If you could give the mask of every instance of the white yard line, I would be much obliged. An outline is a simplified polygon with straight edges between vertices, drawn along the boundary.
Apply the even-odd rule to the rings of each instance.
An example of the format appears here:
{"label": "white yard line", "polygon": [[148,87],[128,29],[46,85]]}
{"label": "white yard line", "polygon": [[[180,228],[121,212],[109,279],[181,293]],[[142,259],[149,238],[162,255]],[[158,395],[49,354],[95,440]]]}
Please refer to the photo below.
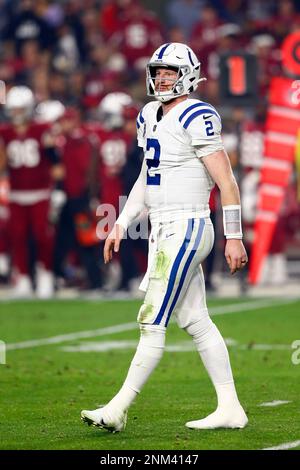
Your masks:
{"label": "white yard line", "polygon": [[271,350],[269,351],[276,350],[291,350],[291,345],[277,344],[257,344],[253,343],[255,344],[250,344],[240,345],[239,348],[245,350]]}
{"label": "white yard line", "polygon": [[[52,344],[57,344],[84,338],[89,338],[108,335],[125,331],[133,330],[137,328],[137,322],[132,322],[93,330],[82,331],[45,338],[14,343],[10,343],[6,344],[6,351],[13,350],[32,348]],[[237,303],[216,307],[209,309],[210,315],[218,315],[248,311],[252,311],[264,308],[272,307],[274,305],[293,303],[298,301],[298,299],[281,299],[279,302],[278,299],[269,299],[254,301]]]}
{"label": "white yard line", "polygon": [[[66,352],[104,352],[116,349],[125,349],[136,348],[138,341],[125,341],[121,340],[113,341],[99,341],[95,341],[81,342],[75,345],[61,347],[62,350]],[[195,349],[194,342],[189,341],[172,344],[168,344],[164,347],[166,351],[179,352],[185,352],[194,351]],[[292,346],[286,345],[275,345],[268,344],[264,345],[258,345],[260,346],[259,350],[290,350]],[[226,344],[231,347],[235,347],[241,350],[257,349],[252,346],[250,349],[248,345],[239,345],[237,341],[230,338],[224,338]],[[289,401],[278,401],[266,403],[256,406],[276,406],[287,403],[292,403]],[[276,346],[282,346],[279,348]]]}
{"label": "white yard line", "polygon": [[279,406],[279,405],[292,403],[292,401],[282,400],[274,400],[271,402],[264,402],[257,406],[262,407],[272,407]]}
{"label": "white yard line", "polygon": [[67,341],[71,341],[84,338],[90,338],[98,336],[103,336],[120,332],[132,330],[137,328],[136,322],[132,322],[130,323],[122,324],[93,330],[83,331],[56,336],[53,337],[15,343],[10,343],[6,345],[6,350],[11,350],[31,348],[41,346],[52,344],[58,344]]}
{"label": "white yard line", "polygon": [[277,445],[277,446],[266,448],[261,449],[263,450],[286,450],[300,446],[300,440],[295,441],[291,442],[290,442]]}
{"label": "white yard line", "polygon": [[[139,341],[129,340],[120,340],[116,341],[95,341],[81,342],[79,345],[63,346],[59,348],[65,352],[105,352],[115,350],[120,350],[136,349]],[[166,344],[165,349],[166,352],[188,352],[195,351],[195,344],[191,341],[182,341],[176,344]],[[233,345],[237,342],[230,338],[224,338],[226,345]]]}
{"label": "white yard line", "polygon": [[299,300],[294,298],[292,299],[280,299],[282,300],[274,299],[267,299],[256,301],[252,301],[232,304],[213,308],[209,309],[210,315],[220,315],[246,311],[251,311],[256,310],[260,308],[266,308],[283,304],[295,303]]}

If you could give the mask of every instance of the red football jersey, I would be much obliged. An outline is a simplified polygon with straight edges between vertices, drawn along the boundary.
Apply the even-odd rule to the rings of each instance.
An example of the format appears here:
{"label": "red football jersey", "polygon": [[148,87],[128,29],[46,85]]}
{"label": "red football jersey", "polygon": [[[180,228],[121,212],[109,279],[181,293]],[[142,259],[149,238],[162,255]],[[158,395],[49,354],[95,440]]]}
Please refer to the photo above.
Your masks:
{"label": "red football jersey", "polygon": [[61,146],[60,147],[62,161],[65,167],[64,189],[69,197],[78,197],[82,196],[87,188],[88,178],[88,172],[90,168],[93,151],[92,143],[87,132],[82,128],[78,128],[70,135],[63,137]]}
{"label": "red football jersey", "polygon": [[119,203],[119,196],[124,195],[123,184],[121,174],[123,168],[127,160],[128,149],[131,142],[130,136],[121,130],[106,130],[100,127],[93,126],[93,130],[97,135],[99,139],[99,161],[98,170],[100,190],[100,198],[103,203],[112,204],[117,210]]}
{"label": "red football jersey", "polygon": [[49,129],[49,124],[44,124],[30,123],[26,131],[22,134],[17,133],[15,128],[11,125],[3,126],[0,130],[0,137],[5,147],[7,158],[7,163],[9,174],[10,187],[12,191],[25,191],[47,189],[50,187],[50,160],[46,157],[42,140],[45,131]]}
{"label": "red football jersey", "polygon": [[130,66],[133,66],[138,59],[146,57],[149,58],[157,47],[163,42],[163,38],[160,24],[155,17],[147,12],[144,12],[143,16],[136,19],[129,16],[125,17],[120,23],[120,30],[112,37],[112,41],[116,43],[120,51],[126,58]]}

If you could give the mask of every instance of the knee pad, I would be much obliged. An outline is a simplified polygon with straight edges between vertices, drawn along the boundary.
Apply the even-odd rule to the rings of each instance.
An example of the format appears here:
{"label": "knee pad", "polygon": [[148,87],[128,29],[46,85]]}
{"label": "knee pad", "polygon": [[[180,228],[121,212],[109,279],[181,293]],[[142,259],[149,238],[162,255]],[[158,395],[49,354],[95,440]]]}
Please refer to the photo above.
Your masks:
{"label": "knee pad", "polygon": [[223,339],[217,327],[212,321],[208,315],[200,320],[192,324],[185,328],[185,331],[190,335],[191,335],[198,351],[202,351],[213,346],[223,340]]}

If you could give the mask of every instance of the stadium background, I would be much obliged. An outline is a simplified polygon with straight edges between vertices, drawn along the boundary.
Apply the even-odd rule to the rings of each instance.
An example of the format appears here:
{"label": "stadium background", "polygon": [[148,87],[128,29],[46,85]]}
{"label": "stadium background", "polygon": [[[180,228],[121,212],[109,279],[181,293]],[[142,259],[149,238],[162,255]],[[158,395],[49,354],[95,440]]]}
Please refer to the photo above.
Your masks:
{"label": "stadium background", "polygon": [[[94,213],[98,203],[128,192],[139,171],[141,153],[135,143],[135,104],[138,108],[147,100],[145,90],[145,62],[156,46],[167,41],[187,41],[194,49],[202,63],[202,75],[208,77],[196,96],[215,105],[222,116],[224,141],[241,187],[244,218],[245,241],[250,252],[257,201],[257,187],[262,159],[268,88],[272,77],[282,74],[280,47],[287,34],[300,29],[299,6],[291,1],[221,0],[207,2],[194,0],[144,1],[117,0],[113,1],[29,1],[0,0],[0,78],[8,89],[15,85],[27,85],[33,90],[37,105],[47,100],[59,100],[66,108],[65,123],[71,132],[81,130],[88,149],[77,155],[76,139],[67,155],[59,139],[57,143],[67,170],[64,183],[55,189],[69,191],[68,204],[73,190],[72,181],[84,191],[84,205],[78,208],[79,219],[53,204],[50,215],[54,246],[53,269],[56,273],[56,297],[50,300],[28,299],[14,300],[16,275],[11,263],[7,174],[1,180],[0,233],[0,376],[1,384],[0,449],[176,449],[233,449],[300,448],[299,381],[300,353],[299,278],[300,274],[299,205],[297,198],[297,173],[293,172],[272,244],[272,256],[260,283],[252,288],[248,285],[246,272],[230,277],[223,256],[224,241],[220,204],[216,191],[211,201],[217,236],[215,252],[206,265],[209,310],[227,343],[239,395],[249,417],[249,424],[243,432],[231,430],[195,433],[184,428],[184,422],[205,416],[215,408],[213,389],[196,353],[185,334],[171,321],[168,329],[167,348],[161,363],[132,408],[125,433],[115,435],[85,428],[80,422],[80,410],[105,404],[121,385],[138,340],[136,316],[141,300],[132,300],[138,295],[137,287],[146,263],[146,243],[137,241],[125,243],[116,263],[108,268],[102,264],[102,244],[94,239]],[[230,106],[221,99],[218,53],[236,51],[251,51],[258,59],[258,104],[247,108]],[[98,112],[98,106],[106,94],[117,91],[127,92],[135,102],[122,115],[123,124],[116,129],[105,129],[109,117]],[[34,281],[36,248],[30,235],[27,241],[20,240],[20,246],[29,253],[31,275]],[[82,179],[82,164],[88,176],[89,163],[97,161],[90,180]],[[4,106],[0,106],[1,130],[8,122]],[[108,159],[101,147],[108,140]],[[104,184],[112,177],[115,184]],[[29,18],[31,26],[22,28]]]}
{"label": "stadium background", "polygon": [[[146,243],[124,243],[119,259],[109,268],[103,266],[101,253],[102,245],[90,234],[94,229],[93,213],[100,202],[117,204],[118,195],[128,193],[138,173],[142,156],[135,144],[133,121],[137,111],[147,99],[145,91],[145,64],[156,47],[166,41],[187,42],[195,51],[202,63],[202,76],[207,77],[207,82],[200,86],[196,95],[216,106],[222,116],[224,141],[240,184],[242,195],[245,240],[250,253],[256,209],[259,173],[262,162],[265,119],[268,102],[268,91],[271,79],[283,73],[280,50],[284,37],[300,28],[300,16],[294,3],[290,1],[186,1],[144,2],[124,0],[116,1],[47,1],[1,1],[1,47],[0,78],[8,90],[15,85],[27,85],[33,90],[37,106],[46,100],[58,100],[66,107],[71,125],[83,129],[86,137],[96,136],[100,141],[94,143],[98,160],[93,181],[84,181],[92,160],[91,151],[85,148],[82,156],[70,157],[66,149],[60,148],[62,160],[66,167],[65,185],[69,204],[85,191],[88,195],[83,205],[70,215],[66,204],[58,210],[54,195],[49,216],[53,233],[54,250],[52,260],[52,268],[55,274],[57,294],[62,295],[68,287],[68,292],[98,295],[105,293],[135,294],[146,263]],[[299,204],[297,198],[297,179],[294,172],[289,185],[260,284],[265,286],[296,283],[299,273]],[[255,54],[258,62],[257,75],[258,93],[256,105],[244,107],[228,106],[220,95],[220,82],[219,54],[241,50]],[[18,274],[11,259],[9,217],[6,177],[1,176],[0,269],[2,292],[6,297],[8,288],[15,283]],[[207,287],[213,292],[224,295],[223,283],[220,277],[226,269],[223,256],[223,242],[220,203],[216,190],[210,200],[216,226],[217,240],[214,252],[206,264]],[[109,124],[107,114],[98,112],[104,96],[114,91],[128,93],[134,104],[118,120],[117,129],[102,129]],[[225,292],[234,293],[249,288],[245,274],[226,286]],[[21,243],[31,260],[30,271],[34,279],[35,248],[30,236]],[[4,106],[1,106],[1,122],[7,122]],[[76,192],[70,180],[76,181],[82,190]]]}

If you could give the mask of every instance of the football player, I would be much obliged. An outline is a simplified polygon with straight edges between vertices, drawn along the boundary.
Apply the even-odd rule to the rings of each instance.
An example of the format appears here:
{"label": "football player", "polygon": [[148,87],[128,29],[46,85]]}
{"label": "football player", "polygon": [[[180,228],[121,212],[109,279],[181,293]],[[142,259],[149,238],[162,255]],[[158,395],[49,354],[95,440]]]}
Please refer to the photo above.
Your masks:
{"label": "football player", "polygon": [[98,131],[99,143],[99,155],[98,176],[100,183],[100,197],[101,201],[113,205],[118,211],[119,197],[123,192],[123,187],[121,175],[122,170],[126,162],[127,154],[130,143],[130,137],[123,130],[124,123],[123,108],[131,104],[133,100],[126,93],[120,92],[108,93],[99,104],[98,113],[102,128]]}
{"label": "football player", "polygon": [[30,256],[29,241],[33,238],[36,250],[36,292],[39,298],[47,298],[53,296],[52,255],[52,236],[51,229],[48,223],[48,216],[51,187],[51,174],[55,174],[60,166],[57,152],[49,131],[49,124],[36,123],[32,120],[35,101],[32,91],[26,86],[15,86],[8,91],[5,107],[10,123],[1,129],[0,150],[0,173],[8,171],[10,188],[10,228],[9,233],[13,267],[16,274],[16,283],[13,292],[13,297],[27,297],[32,295],[29,260]]}
{"label": "football player", "polygon": [[187,422],[186,426],[193,429],[244,428],[248,420],[237,396],[226,345],[218,329],[209,317],[205,296],[205,287],[201,263],[208,256],[214,242],[214,230],[210,220],[208,202],[214,181],[219,186],[223,210],[224,232],[226,239],[225,255],[232,275],[247,263],[247,256],[242,240],[241,213],[239,190],[221,139],[221,118],[214,107],[197,99],[191,99],[187,96],[197,89],[200,79],[200,64],[194,52],[186,45],[179,43],[167,43],[156,50],[147,66],[147,94],[155,99],[144,106],[137,118],[138,143],[143,148],[145,156],[140,174],[133,187],[125,206],[105,244],[104,257],[106,263],[112,259],[113,251],[117,253],[124,232],[146,206],[149,212],[152,229],[150,236],[148,269],[140,287],[147,292],[138,315],[141,333],[140,341],[123,386],[107,405],[92,411],[82,410],[82,419],[88,423],[116,432],[124,430],[128,409],[157,365],[163,354],[166,330],[172,314],[177,322],[192,338],[215,388],[218,400],[217,410],[203,419]]}
{"label": "football player", "polygon": [[63,186],[66,197],[58,220],[54,254],[54,271],[58,279],[64,277],[64,263],[69,251],[75,250],[87,274],[87,289],[97,293],[102,284],[99,262],[99,253],[100,247],[94,225],[94,218],[90,205],[95,191],[94,187],[96,160],[98,160],[98,138],[84,128],[80,112],[77,108],[69,107],[65,111],[60,120],[61,139],[60,152],[65,171]]}

